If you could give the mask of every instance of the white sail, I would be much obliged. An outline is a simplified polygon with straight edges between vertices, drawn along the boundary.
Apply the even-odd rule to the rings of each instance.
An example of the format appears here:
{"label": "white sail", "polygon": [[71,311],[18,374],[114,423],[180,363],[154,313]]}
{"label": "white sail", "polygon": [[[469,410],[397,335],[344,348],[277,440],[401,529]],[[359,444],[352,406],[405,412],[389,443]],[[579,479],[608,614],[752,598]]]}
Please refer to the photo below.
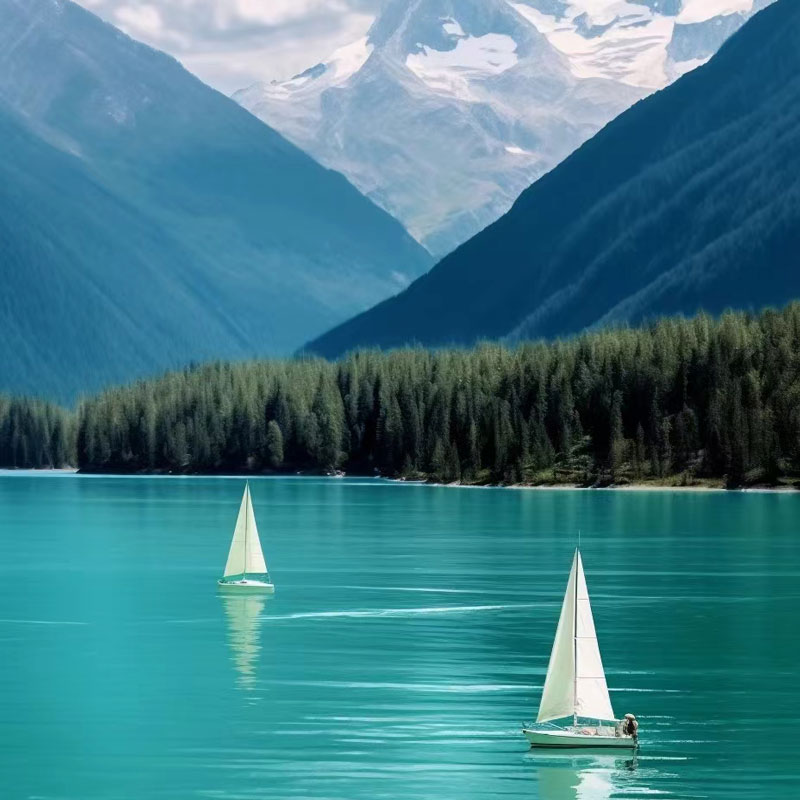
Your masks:
{"label": "white sail", "polygon": [[607,721],[615,718],[608,691],[606,679],[599,648],[587,586],[580,553],[576,550],[577,572],[577,611],[576,618],[577,626],[576,635],[577,653],[576,662],[577,668],[575,713],[580,717]]}
{"label": "white sail", "polygon": [[614,715],[608,691],[593,620],[590,602],[580,553],[576,550],[569,578],[549,664],[537,721],[544,722],[576,715],[580,717],[601,720],[614,720]]}
{"label": "white sail", "polygon": [[574,712],[575,700],[574,692],[575,688],[574,640],[576,563],[573,562],[557,628],[549,663],[539,710],[537,722],[545,722],[572,716]]}
{"label": "white sail", "polygon": [[244,492],[224,573],[224,578],[249,574],[267,574],[267,569],[261,546],[248,485],[246,485]]}

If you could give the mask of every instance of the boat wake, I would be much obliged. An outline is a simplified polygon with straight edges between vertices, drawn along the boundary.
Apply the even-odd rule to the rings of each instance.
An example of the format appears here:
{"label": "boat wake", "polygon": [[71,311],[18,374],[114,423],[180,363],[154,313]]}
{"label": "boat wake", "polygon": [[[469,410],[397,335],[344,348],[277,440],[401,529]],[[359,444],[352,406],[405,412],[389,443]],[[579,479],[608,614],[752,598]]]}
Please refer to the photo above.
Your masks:
{"label": "boat wake", "polygon": [[293,620],[308,620],[340,618],[350,619],[355,618],[372,618],[405,617],[421,615],[438,615],[489,612],[532,608],[535,604],[502,604],[498,605],[458,606],[423,607],[417,608],[392,608],[386,609],[303,612],[281,615],[269,615],[262,617],[266,621],[271,622]]}
{"label": "boat wake", "polygon": [[490,590],[466,589],[445,588],[437,587],[413,587],[391,586],[349,585],[337,586],[330,588],[340,589],[366,591],[396,592],[439,594],[482,595],[498,593]]}
{"label": "boat wake", "polygon": [[273,680],[265,683],[275,686],[299,686],[316,687],[328,689],[361,690],[385,690],[405,692],[432,693],[478,694],[504,692],[517,693],[521,691],[528,691],[541,687],[523,686],[516,684],[466,684],[411,682],[355,681],[342,681],[328,680],[322,681],[300,680]]}

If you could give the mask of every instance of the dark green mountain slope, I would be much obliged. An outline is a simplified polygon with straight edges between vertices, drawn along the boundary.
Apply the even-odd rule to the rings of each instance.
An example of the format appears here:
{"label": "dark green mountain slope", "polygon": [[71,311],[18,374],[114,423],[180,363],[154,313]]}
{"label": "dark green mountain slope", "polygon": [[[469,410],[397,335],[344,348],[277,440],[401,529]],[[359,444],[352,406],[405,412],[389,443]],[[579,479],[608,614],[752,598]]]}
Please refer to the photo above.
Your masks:
{"label": "dark green mountain slope", "polygon": [[624,113],[562,164],[527,190],[506,216],[454,252],[403,293],[331,331],[309,347],[330,357],[359,345],[395,346],[414,341],[432,345],[470,342],[483,338],[556,336],[611,322],[634,321],[659,314],[778,304],[800,295],[800,2],[781,0],[752,19],[708,64]]}
{"label": "dark green mountain slope", "polygon": [[1,389],[71,398],[77,393],[198,359],[288,353],[312,336],[392,293],[429,267],[429,257],[398,223],[357,192],[341,175],[323,168],[239,106],[195,79],[173,59],[135,42],[67,0],[0,0],[0,275],[4,284],[0,309]]}

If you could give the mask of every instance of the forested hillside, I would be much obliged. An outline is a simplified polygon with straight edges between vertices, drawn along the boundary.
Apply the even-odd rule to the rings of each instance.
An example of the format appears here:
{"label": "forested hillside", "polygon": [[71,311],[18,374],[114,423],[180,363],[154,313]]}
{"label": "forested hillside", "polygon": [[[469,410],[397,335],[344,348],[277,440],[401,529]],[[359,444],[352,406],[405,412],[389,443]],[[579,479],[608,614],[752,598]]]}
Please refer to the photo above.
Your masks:
{"label": "forested hillside", "polygon": [[0,303],[0,346],[3,352],[0,391],[28,393],[69,401],[86,392],[198,361],[290,354],[310,337],[395,292],[430,267],[429,256],[396,221],[365,198],[338,173],[325,169],[228,98],[201,83],[172,59],[133,40],[68,0],[0,0],[0,270],[4,302]]}
{"label": "forested hillside", "polygon": [[26,398],[12,398],[0,395],[0,467],[23,468],[49,468],[71,466],[76,463],[75,438],[77,419],[75,414],[43,401]]}
{"label": "forested hillside", "polygon": [[560,165],[526,190],[507,215],[452,253],[402,293],[338,327],[310,345],[311,351],[333,357],[359,347],[470,344],[483,339],[524,339],[561,336],[624,321],[632,323],[673,313],[693,314],[702,309],[716,315],[727,308],[755,310],[800,298],[800,2],[780,0],[753,17],[708,63],[621,115]]}
{"label": "forested hillside", "polygon": [[708,478],[736,486],[754,483],[772,484],[800,474],[800,303],[781,312],[769,311],[757,317],[730,313],[715,321],[707,316],[663,321],[643,329],[607,331],[562,342],[525,344],[512,349],[488,343],[473,350],[360,352],[337,364],[318,359],[209,365],[110,391],[84,402],[75,419],[48,406],[6,401],[0,406],[0,457],[5,465],[26,466],[74,460],[83,470],[125,472],[148,471],[203,472],[323,471],[341,468],[352,472],[470,482],[602,484],[647,481],[694,483]]}

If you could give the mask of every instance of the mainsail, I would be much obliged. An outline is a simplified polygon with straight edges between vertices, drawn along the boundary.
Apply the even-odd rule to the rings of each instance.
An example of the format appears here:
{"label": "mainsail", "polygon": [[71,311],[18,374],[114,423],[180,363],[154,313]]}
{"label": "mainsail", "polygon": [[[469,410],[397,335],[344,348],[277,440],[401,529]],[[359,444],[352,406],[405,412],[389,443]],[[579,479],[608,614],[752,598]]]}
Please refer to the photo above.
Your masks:
{"label": "mainsail", "polygon": [[549,664],[537,721],[544,722],[573,716],[601,720],[615,720],[600,654],[580,552],[576,550],[563,603]]}
{"label": "mainsail", "polygon": [[262,551],[248,484],[246,484],[224,573],[225,578],[250,574],[261,575],[267,574],[267,568]]}

